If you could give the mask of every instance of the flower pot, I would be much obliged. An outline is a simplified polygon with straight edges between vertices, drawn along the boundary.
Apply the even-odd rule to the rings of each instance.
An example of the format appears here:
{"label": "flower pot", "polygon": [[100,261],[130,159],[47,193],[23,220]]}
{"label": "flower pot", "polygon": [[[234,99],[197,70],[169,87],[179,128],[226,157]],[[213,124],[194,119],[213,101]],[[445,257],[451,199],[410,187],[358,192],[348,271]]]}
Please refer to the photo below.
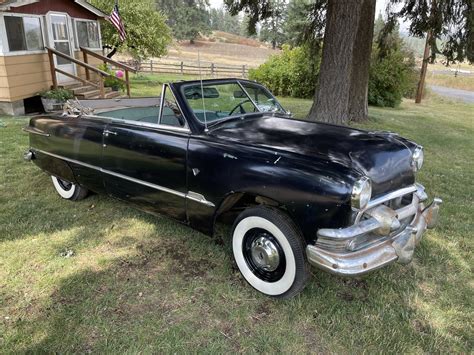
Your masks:
{"label": "flower pot", "polygon": [[119,91],[120,88],[119,85],[114,85],[110,88],[112,88],[112,91]]}
{"label": "flower pot", "polygon": [[42,98],[41,99],[43,106],[45,112],[50,112],[62,110],[64,103],[65,102],[56,99],[52,99]]}

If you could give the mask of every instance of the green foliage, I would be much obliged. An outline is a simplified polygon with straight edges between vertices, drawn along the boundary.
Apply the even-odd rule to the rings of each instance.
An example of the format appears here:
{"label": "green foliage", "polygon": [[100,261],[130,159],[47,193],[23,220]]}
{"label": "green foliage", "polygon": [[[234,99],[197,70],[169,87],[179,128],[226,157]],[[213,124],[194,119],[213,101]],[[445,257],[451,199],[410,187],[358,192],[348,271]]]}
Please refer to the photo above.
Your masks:
{"label": "green foliage", "polygon": [[64,101],[75,98],[74,97],[74,95],[72,91],[66,89],[60,88],[56,89],[45,91],[41,93],[40,92],[41,98],[42,97],[46,99],[55,99],[59,101]]}
{"label": "green foliage", "polygon": [[177,0],[173,1],[165,0],[156,0],[156,8],[167,16],[167,24],[172,28],[173,36],[179,40],[189,40],[192,42],[197,38],[199,34],[206,34],[210,33],[209,13],[207,12],[207,8],[209,5],[208,0]]}
{"label": "green foliage", "polygon": [[210,22],[211,29],[239,35],[241,31],[241,21],[239,16],[233,16],[227,11],[222,7],[220,8],[211,8],[209,12]]}
{"label": "green foliage", "polygon": [[399,50],[394,50],[389,52],[381,59],[379,55],[380,51],[378,48],[373,48],[371,62],[369,77],[368,94],[368,102],[372,105],[384,107],[394,107],[400,104],[403,97],[407,95],[413,95],[417,80],[414,61],[408,60],[405,57],[403,51]]}
{"label": "green foliage", "polygon": [[371,56],[371,62],[369,75],[368,96],[368,102],[372,105],[384,107],[394,107],[400,104],[403,97],[413,97],[415,93],[418,77],[416,69],[416,65],[413,52],[409,50],[400,36],[398,26],[394,27],[390,33],[384,32],[386,28],[385,23],[380,15],[375,23],[374,36],[374,43]]}
{"label": "green foliage", "polygon": [[[404,19],[409,25],[409,31],[410,35],[420,38],[424,38],[427,32],[431,32],[432,36],[430,41],[431,55],[431,59],[433,62],[435,58],[439,53],[445,58],[447,65],[466,60],[474,63],[474,1],[470,0],[438,0],[434,1],[406,0],[402,1],[398,0],[391,0],[392,3],[397,3],[397,6],[392,6],[387,9],[388,20],[386,25],[388,33],[397,24],[399,18]],[[441,41],[442,45],[438,45]]]}
{"label": "green foliage", "polygon": [[249,77],[265,85],[276,95],[304,98],[308,98],[314,95],[315,88],[318,75],[320,58],[319,56],[314,57],[310,55],[308,46],[296,47],[292,49],[288,46],[284,44],[281,54],[272,56],[268,61],[256,69],[251,69],[249,73]]}
{"label": "green foliage", "polygon": [[[368,104],[385,107],[393,107],[399,104],[403,97],[412,97],[415,91],[418,78],[413,54],[404,48],[398,37],[394,36],[391,48],[384,49],[382,57],[380,48],[374,45],[371,61],[368,92]],[[313,96],[317,83],[320,59],[319,54],[311,55],[309,46],[290,48],[284,44],[282,53],[271,57],[268,61],[256,69],[250,70],[250,78],[263,84],[277,95],[299,98],[309,98]]]}
{"label": "green foliage", "polygon": [[260,30],[260,41],[268,42],[272,44],[272,48],[280,47],[286,40],[286,34],[284,30],[284,26],[286,21],[287,13],[287,3],[283,0],[271,0],[272,12],[272,16],[268,18],[263,21],[262,26]]}
{"label": "green foliage", "polygon": [[[120,41],[118,31],[107,21],[102,22],[101,26],[102,38],[102,42],[106,48],[115,49],[119,51],[127,51],[136,58],[145,59],[149,57],[160,57],[167,53],[167,47],[171,42],[171,32],[165,21],[165,17],[159,12],[155,10],[155,6],[152,0],[129,0],[125,1],[121,1],[119,5],[121,17],[124,23],[127,36],[124,42]],[[91,3],[99,8],[106,13],[111,13],[115,2],[114,0],[91,0]]]}

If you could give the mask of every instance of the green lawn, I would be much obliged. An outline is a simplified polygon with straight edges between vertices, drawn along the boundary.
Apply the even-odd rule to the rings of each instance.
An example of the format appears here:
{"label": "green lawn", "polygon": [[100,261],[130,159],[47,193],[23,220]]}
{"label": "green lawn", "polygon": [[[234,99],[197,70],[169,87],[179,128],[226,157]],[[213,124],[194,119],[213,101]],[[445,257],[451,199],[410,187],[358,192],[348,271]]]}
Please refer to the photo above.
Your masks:
{"label": "green lawn", "polygon": [[[54,192],[50,179],[32,164],[23,161],[22,155],[28,146],[27,136],[20,131],[28,118],[0,118],[0,352],[177,352],[238,352],[413,353],[474,352],[473,279],[472,275],[474,228],[474,107],[433,97],[419,106],[407,101],[398,109],[370,108],[370,121],[360,126],[369,129],[381,129],[395,131],[425,146],[425,165],[418,177],[430,194],[444,198],[439,229],[427,232],[413,263],[407,266],[395,264],[357,280],[346,280],[314,270],[310,284],[299,297],[288,301],[273,300],[260,295],[247,286],[234,265],[227,232],[223,227],[215,238],[210,238],[175,222],[143,213],[105,196],[95,195],[76,203],[63,200]],[[282,104],[300,117],[304,115],[311,105],[310,101],[281,98]],[[156,85],[134,82],[134,89],[146,86],[155,95]]]}

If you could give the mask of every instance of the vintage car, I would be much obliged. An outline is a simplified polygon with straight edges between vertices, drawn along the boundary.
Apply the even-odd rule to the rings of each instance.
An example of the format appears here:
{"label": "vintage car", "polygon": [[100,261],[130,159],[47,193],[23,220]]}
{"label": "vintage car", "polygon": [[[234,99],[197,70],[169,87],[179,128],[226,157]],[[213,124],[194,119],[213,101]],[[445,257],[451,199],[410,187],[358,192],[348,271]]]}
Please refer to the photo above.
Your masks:
{"label": "vintage car", "polygon": [[217,221],[232,223],[231,241],[235,262],[246,281],[258,291],[273,297],[288,298],[300,293],[309,279],[310,264],[337,275],[350,276],[361,275],[394,262],[409,263],[426,228],[433,228],[437,222],[441,200],[436,198],[430,203],[422,185],[416,183],[416,174],[423,164],[423,147],[392,133],[366,131],[347,127],[293,119],[268,90],[255,82],[238,79],[175,82],[164,85],[160,98],[132,98],[70,102],[62,113],[33,117],[25,129],[30,135],[30,148],[24,156],[51,176],[54,187],[62,199],[81,200],[90,191],[107,194],[153,214],[163,214],[212,236]]}

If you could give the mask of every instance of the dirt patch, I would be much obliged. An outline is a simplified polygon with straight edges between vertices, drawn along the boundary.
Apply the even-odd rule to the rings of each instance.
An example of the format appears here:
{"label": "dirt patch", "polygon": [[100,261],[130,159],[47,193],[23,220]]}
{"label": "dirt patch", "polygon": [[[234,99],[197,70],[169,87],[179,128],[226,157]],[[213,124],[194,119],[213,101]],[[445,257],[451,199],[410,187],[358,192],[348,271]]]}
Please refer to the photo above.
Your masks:
{"label": "dirt patch", "polygon": [[205,277],[210,270],[214,269],[216,265],[207,259],[205,258],[195,258],[186,248],[186,247],[175,242],[163,242],[159,244],[147,244],[149,245],[138,244],[136,247],[138,254],[134,259],[126,260],[122,261],[128,266],[139,267],[150,267],[158,261],[162,260],[164,257],[172,261],[173,266],[173,270],[176,270],[176,273],[181,275],[186,279],[200,277]]}
{"label": "dirt patch", "polygon": [[363,301],[367,300],[369,291],[367,282],[363,279],[347,279],[342,281],[342,289],[337,292],[337,296],[343,300],[348,302],[357,301]]}

